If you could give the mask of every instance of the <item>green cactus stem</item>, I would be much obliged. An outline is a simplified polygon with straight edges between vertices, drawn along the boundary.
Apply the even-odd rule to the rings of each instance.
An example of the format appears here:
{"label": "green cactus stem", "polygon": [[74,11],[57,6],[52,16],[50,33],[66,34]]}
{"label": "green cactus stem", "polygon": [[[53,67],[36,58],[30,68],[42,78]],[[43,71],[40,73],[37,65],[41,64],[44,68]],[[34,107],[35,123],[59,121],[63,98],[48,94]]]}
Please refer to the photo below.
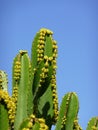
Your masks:
{"label": "green cactus stem", "polygon": [[92,117],[88,123],[88,125],[86,129],[87,130],[98,130],[98,117]]}
{"label": "green cactus stem", "polygon": [[78,97],[77,97],[76,93],[72,92],[71,93],[67,93],[63,98],[61,105],[59,114],[58,119],[55,130],[73,130],[74,126],[74,122],[77,117],[77,115],[79,107]]}
{"label": "green cactus stem", "polygon": [[[48,125],[49,126],[50,124],[50,128],[57,120],[58,114],[58,99],[56,89],[56,66],[57,48],[57,44],[55,40],[53,40],[52,36],[53,32],[47,29],[43,28],[42,28],[36,35],[33,42],[32,47],[32,52],[31,57],[33,73],[34,77],[33,78],[33,91],[34,97],[33,101],[34,105],[34,113],[38,118],[43,116],[46,120],[46,122]],[[45,109],[47,109],[47,112],[44,112]]]}
{"label": "green cactus stem", "polygon": [[12,97],[16,103],[17,107],[16,111],[15,122],[14,124],[15,130],[18,130],[19,126],[25,118],[27,118],[32,112],[33,107],[32,102],[33,97],[32,96],[32,89],[31,74],[32,74],[31,69],[31,63],[27,53],[27,51],[25,51],[21,50],[17,56],[15,57],[13,65],[13,92]]}

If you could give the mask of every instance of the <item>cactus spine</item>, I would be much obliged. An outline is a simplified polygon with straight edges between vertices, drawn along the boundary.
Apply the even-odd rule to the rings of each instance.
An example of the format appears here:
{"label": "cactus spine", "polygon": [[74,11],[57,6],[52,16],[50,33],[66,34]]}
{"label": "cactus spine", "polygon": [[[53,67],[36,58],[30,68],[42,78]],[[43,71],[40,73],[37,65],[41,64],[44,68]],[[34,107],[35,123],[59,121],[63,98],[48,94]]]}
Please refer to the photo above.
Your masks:
{"label": "cactus spine", "polygon": [[[78,98],[75,92],[70,92],[64,95],[59,111],[58,104],[57,88],[56,81],[56,70],[57,66],[56,61],[58,50],[57,43],[53,38],[53,32],[50,30],[45,28],[41,28],[36,34],[32,43],[31,55],[31,59],[28,55],[28,52],[24,50],[20,50],[18,54],[16,56],[13,61],[12,76],[12,95],[11,97],[8,93],[8,84],[7,75],[4,71],[0,70],[0,130],[51,130],[52,125],[56,125],[55,130],[82,130],[78,122],[78,117],[79,103]],[[87,128],[87,130],[98,130],[98,117],[93,117],[89,122]]]}

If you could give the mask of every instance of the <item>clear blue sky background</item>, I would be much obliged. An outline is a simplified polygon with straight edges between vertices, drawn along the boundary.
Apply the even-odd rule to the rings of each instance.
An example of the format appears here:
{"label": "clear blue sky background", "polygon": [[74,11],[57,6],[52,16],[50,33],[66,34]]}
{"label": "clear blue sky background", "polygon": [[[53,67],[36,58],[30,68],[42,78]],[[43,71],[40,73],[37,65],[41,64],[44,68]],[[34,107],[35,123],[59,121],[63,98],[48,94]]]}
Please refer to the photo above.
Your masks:
{"label": "clear blue sky background", "polygon": [[8,73],[9,83],[9,91],[11,94],[11,81],[12,65],[13,59],[20,49],[28,50],[29,56],[31,52],[31,48],[32,40],[36,33],[40,28],[45,27],[51,29],[54,33],[54,39],[57,40],[59,49],[57,77],[58,95],[59,99],[59,103],[61,103],[62,98],[64,94],[70,91],[75,91],[78,95],[80,103],[79,116],[79,120],[80,124],[83,128],[85,130],[88,120],[92,117],[98,115],[98,57],[98,0],[51,0],[47,1],[45,0],[9,0],[0,0],[0,69],[4,70]]}

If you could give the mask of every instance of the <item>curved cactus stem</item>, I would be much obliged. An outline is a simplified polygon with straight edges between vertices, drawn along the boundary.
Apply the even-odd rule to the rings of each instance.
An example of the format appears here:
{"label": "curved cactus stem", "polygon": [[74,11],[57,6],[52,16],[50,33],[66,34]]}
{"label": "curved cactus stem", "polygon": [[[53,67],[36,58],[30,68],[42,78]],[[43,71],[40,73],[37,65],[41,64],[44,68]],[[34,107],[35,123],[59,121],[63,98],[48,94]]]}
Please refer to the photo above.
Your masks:
{"label": "curved cactus stem", "polygon": [[86,129],[87,130],[98,130],[98,117],[92,117],[88,123],[88,125]]}
{"label": "curved cactus stem", "polygon": [[[15,130],[18,130],[19,126],[23,120],[25,118],[32,113],[33,106],[32,105],[32,98],[33,100],[32,93],[32,89],[31,74],[32,73],[31,70],[31,63],[27,53],[27,51],[24,51],[22,49],[16,57],[14,61],[13,68],[13,88],[15,87],[18,87],[17,103],[17,106],[15,120],[15,125],[14,123]],[[14,93],[14,89],[13,89],[13,93]]]}
{"label": "curved cactus stem", "polygon": [[55,130],[73,130],[74,124],[74,120],[76,119],[79,107],[79,104],[77,96],[74,92],[70,92],[72,93],[67,93],[63,98],[61,105],[59,114],[58,119]]}

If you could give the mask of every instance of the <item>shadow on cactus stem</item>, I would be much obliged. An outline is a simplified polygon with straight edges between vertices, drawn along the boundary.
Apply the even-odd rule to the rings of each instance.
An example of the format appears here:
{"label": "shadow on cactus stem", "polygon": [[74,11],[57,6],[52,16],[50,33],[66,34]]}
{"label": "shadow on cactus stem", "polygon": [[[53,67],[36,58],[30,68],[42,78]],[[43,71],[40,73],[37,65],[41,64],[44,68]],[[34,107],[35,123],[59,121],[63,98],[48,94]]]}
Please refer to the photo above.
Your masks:
{"label": "shadow on cactus stem", "polygon": [[[55,124],[55,130],[82,130],[78,122],[79,103],[77,94],[74,92],[70,92],[64,95],[59,109],[58,106],[58,98],[57,94],[56,75],[56,70],[57,66],[56,61],[58,52],[58,48],[57,43],[53,38],[53,32],[50,30],[45,28],[41,28],[36,34],[32,43],[31,52],[31,58],[28,56],[28,52],[24,50],[20,50],[19,52],[16,56],[13,61],[12,74],[12,95],[10,96],[8,92],[8,81],[6,72],[2,70],[0,70],[0,130],[51,130],[53,124],[54,126]],[[87,126],[86,130],[98,130],[98,117],[93,117],[89,122]]]}

